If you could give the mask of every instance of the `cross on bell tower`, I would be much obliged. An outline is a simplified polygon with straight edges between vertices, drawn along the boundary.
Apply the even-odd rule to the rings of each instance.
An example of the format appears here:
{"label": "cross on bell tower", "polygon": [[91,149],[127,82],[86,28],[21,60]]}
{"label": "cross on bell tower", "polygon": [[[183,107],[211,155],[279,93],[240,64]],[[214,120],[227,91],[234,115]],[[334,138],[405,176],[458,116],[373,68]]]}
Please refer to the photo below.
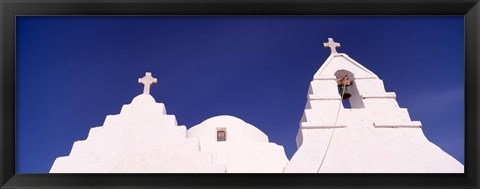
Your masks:
{"label": "cross on bell tower", "polygon": [[327,43],[323,43],[325,48],[329,47],[331,50],[331,54],[338,54],[338,52],[336,50],[337,47],[340,47],[340,43],[334,42],[332,38],[328,38],[328,42]]}
{"label": "cross on bell tower", "polygon": [[156,83],[157,83],[157,79],[152,77],[152,76],[151,72],[146,72],[144,77],[143,78],[139,78],[138,81],[138,82],[143,84],[144,85],[144,89],[143,94],[149,94],[150,92],[150,85]]}

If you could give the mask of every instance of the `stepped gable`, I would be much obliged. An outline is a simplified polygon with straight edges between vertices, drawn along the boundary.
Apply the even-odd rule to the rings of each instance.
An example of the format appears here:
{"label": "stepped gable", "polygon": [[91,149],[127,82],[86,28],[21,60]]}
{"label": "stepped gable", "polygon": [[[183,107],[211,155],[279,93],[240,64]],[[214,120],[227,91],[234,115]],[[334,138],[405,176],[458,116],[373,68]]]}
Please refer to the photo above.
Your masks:
{"label": "stepped gable", "polygon": [[[323,45],[331,49],[331,54],[315,74],[310,84],[304,113],[299,123],[299,130],[297,134],[297,150],[284,172],[289,173],[425,173],[464,173],[464,168],[462,164],[427,139],[423,133],[421,121],[411,121],[407,108],[401,108],[397,102],[395,93],[385,91],[383,82],[378,76],[344,53],[340,53],[335,49],[341,45],[329,37],[329,41]],[[343,99],[346,91],[349,95],[349,99]]]}
{"label": "stepped gable", "polygon": [[225,165],[220,165],[212,164],[212,157],[211,153],[199,152],[199,143],[197,139],[191,139],[186,137],[186,126],[177,126],[177,121],[174,115],[167,115],[164,103],[157,103],[153,97],[149,94],[149,85],[156,82],[156,80],[144,81],[151,74],[147,73],[145,78],[141,82],[146,83],[143,94],[139,95],[133,99],[131,103],[123,106],[119,114],[107,116],[103,125],[99,127],[95,127],[91,129],[86,140],[78,141],[75,142],[69,155],[57,158],[51,168],[50,173],[172,173],[225,172]]}

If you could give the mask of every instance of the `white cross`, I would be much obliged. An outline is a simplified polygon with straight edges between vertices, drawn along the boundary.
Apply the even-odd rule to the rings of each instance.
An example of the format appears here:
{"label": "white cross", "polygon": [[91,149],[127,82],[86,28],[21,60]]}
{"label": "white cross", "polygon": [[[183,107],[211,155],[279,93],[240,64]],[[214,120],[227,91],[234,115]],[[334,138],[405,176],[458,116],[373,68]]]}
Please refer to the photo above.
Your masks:
{"label": "white cross", "polygon": [[338,52],[336,50],[337,47],[340,47],[340,43],[338,43],[334,42],[332,38],[328,38],[328,43],[323,43],[325,48],[329,47],[331,50],[331,54],[337,54]]}
{"label": "white cross", "polygon": [[143,78],[139,78],[138,81],[140,83],[144,84],[144,89],[143,94],[149,94],[150,90],[150,85],[153,83],[157,83],[157,79],[152,77],[152,76],[151,72],[146,72],[144,77]]}

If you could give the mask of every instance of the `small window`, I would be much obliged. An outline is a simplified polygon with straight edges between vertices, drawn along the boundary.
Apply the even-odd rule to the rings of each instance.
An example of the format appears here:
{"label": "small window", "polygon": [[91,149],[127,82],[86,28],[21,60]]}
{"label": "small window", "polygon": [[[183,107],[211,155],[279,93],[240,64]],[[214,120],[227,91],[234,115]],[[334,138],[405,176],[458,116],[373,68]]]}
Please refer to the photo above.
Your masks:
{"label": "small window", "polygon": [[226,129],[224,128],[217,128],[217,141],[226,141]]}

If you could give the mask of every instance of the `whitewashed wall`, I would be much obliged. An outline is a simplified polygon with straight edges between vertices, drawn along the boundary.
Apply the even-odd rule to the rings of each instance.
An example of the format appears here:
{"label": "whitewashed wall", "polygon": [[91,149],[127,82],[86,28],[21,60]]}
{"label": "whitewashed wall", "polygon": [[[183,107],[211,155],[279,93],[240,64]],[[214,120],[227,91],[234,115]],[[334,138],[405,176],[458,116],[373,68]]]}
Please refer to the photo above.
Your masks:
{"label": "whitewashed wall", "polygon": [[212,153],[199,152],[199,143],[197,139],[192,139],[186,138],[186,126],[177,126],[177,122],[174,115],[167,115],[164,104],[160,103],[156,103],[153,97],[147,94],[143,94],[134,98],[131,104],[123,106],[120,114],[107,116],[103,126],[92,128],[86,140],[75,142],[69,155],[57,158],[54,163],[50,171],[52,173],[156,173],[207,172],[225,172],[225,166],[220,164],[212,164]]}
{"label": "whitewashed wall", "polygon": [[[214,163],[219,164],[225,164],[227,173],[281,173],[288,161],[283,147],[274,143],[269,143],[268,138],[264,133],[257,128],[236,117],[223,115],[210,118],[188,130],[188,138],[198,138],[200,141],[200,148],[202,152],[212,152],[214,157]],[[227,133],[226,141],[218,142],[216,136],[217,128],[224,128]]]}
{"label": "whitewashed wall", "polygon": [[[410,117],[406,108],[400,108],[397,102],[395,93],[385,91],[383,82],[372,72],[364,67],[344,53],[333,53],[324,63],[314,76],[309,88],[305,110],[299,125],[299,131],[297,135],[297,151],[284,171],[288,173],[298,172],[303,173],[435,173],[463,173],[464,169],[463,165],[451,156],[429,141],[424,135],[419,121],[411,121]],[[350,103],[352,108],[347,109],[342,106],[336,83],[336,75],[348,73],[354,84],[349,89],[352,94]]]}

